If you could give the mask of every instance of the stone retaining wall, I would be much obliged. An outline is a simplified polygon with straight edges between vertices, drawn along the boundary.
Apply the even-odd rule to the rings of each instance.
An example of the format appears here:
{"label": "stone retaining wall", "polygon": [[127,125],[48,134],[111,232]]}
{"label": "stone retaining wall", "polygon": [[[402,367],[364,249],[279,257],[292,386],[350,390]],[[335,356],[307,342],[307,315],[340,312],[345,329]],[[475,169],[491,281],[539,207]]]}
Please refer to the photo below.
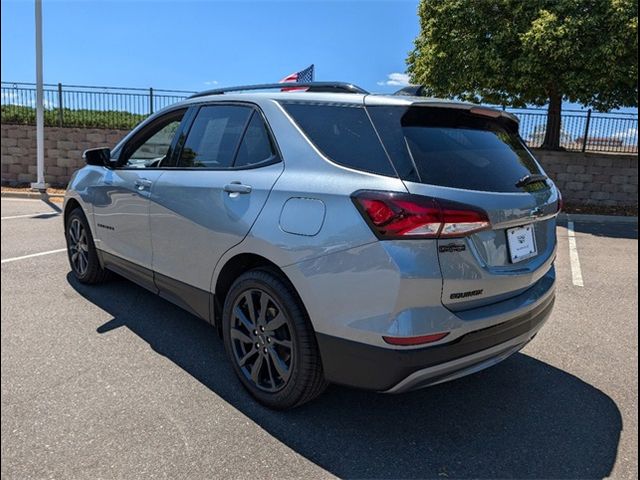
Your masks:
{"label": "stone retaining wall", "polygon": [[[128,132],[123,130],[45,127],[45,181],[52,186],[66,186],[72,173],[83,165],[82,152],[89,148],[107,146],[111,148]],[[18,185],[36,181],[36,130],[34,126],[22,125],[9,125],[1,124],[1,176],[3,185]]]}
{"label": "stone retaining wall", "polygon": [[609,154],[601,153],[559,152],[534,150],[536,157],[540,162],[548,175],[552,177],[562,192],[565,203],[604,206],[638,206],[638,155]]}

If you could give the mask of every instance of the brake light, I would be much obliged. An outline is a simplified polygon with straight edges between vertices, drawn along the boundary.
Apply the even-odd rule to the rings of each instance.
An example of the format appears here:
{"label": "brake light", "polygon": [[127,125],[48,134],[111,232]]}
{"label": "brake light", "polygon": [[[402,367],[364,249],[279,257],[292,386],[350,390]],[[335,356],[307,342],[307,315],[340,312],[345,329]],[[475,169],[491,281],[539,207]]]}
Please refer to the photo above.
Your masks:
{"label": "brake light", "polygon": [[381,239],[418,238],[444,238],[461,237],[490,227],[490,223],[486,213],[480,209],[464,204],[412,194],[376,191],[359,191],[352,196],[354,203],[376,235]]}
{"label": "brake light", "polygon": [[481,107],[473,107],[470,109],[470,113],[472,114],[489,117],[490,118],[497,118],[501,116],[503,114],[498,110]]}
{"label": "brake light", "polygon": [[562,195],[560,191],[558,189],[557,194],[558,192],[558,198],[557,213],[559,213],[563,210],[564,206],[564,203]]}
{"label": "brake light", "polygon": [[434,334],[421,336],[407,337],[397,337],[383,336],[383,340],[388,344],[404,346],[409,346],[425,344],[432,343],[438,341],[447,336],[450,333],[448,332]]}

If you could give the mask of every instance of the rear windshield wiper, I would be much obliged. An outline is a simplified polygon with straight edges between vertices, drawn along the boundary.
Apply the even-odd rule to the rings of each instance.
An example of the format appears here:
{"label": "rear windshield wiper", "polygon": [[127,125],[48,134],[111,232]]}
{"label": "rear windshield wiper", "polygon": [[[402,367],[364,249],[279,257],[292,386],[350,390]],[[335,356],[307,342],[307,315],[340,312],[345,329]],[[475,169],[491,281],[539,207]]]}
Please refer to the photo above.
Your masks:
{"label": "rear windshield wiper", "polygon": [[546,175],[540,174],[530,174],[523,177],[516,183],[515,187],[523,187],[534,183],[541,182],[545,182],[549,179]]}

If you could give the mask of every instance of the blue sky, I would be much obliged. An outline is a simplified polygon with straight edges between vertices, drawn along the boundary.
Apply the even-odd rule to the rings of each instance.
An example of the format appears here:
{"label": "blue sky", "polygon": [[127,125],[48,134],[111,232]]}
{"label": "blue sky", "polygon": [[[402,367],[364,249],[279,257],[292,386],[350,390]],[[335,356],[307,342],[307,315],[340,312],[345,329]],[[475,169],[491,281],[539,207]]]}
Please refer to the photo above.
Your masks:
{"label": "blue sky", "polygon": [[[316,67],[316,80],[337,80],[353,82],[372,92],[393,92],[406,83],[405,59],[419,30],[417,12],[418,0],[326,0],[322,1],[292,0],[230,1],[128,0],[87,0],[81,1],[43,0],[44,78],[46,83],[188,90],[197,91],[222,86],[274,82],[313,63]],[[3,81],[35,82],[34,41],[34,0],[1,0],[1,75]],[[582,109],[581,105],[565,102],[564,109]],[[637,113],[637,109],[623,107],[622,112]]]}
{"label": "blue sky", "polygon": [[[316,80],[341,80],[353,82],[371,91],[395,91],[402,82],[406,56],[418,31],[417,0],[399,1],[263,1],[259,2],[241,1],[79,1],[43,0],[44,81],[48,83],[197,90],[220,86],[252,83],[273,82],[312,63],[316,64]],[[34,44],[34,0],[1,0],[1,57],[2,81],[35,81]]]}

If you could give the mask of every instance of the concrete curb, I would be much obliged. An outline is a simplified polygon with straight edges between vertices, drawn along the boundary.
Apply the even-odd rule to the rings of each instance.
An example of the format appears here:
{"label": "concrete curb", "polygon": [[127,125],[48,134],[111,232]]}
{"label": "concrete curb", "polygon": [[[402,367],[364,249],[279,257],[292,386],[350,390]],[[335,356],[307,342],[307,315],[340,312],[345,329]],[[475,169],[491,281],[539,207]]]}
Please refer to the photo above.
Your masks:
{"label": "concrete curb", "polygon": [[595,215],[585,214],[573,214],[561,213],[558,217],[560,221],[569,221],[591,223],[638,223],[638,217],[632,216]]}
{"label": "concrete curb", "polygon": [[64,198],[64,194],[51,194],[36,192],[25,192],[5,191],[1,191],[0,196],[3,198],[33,199],[54,198]]}

